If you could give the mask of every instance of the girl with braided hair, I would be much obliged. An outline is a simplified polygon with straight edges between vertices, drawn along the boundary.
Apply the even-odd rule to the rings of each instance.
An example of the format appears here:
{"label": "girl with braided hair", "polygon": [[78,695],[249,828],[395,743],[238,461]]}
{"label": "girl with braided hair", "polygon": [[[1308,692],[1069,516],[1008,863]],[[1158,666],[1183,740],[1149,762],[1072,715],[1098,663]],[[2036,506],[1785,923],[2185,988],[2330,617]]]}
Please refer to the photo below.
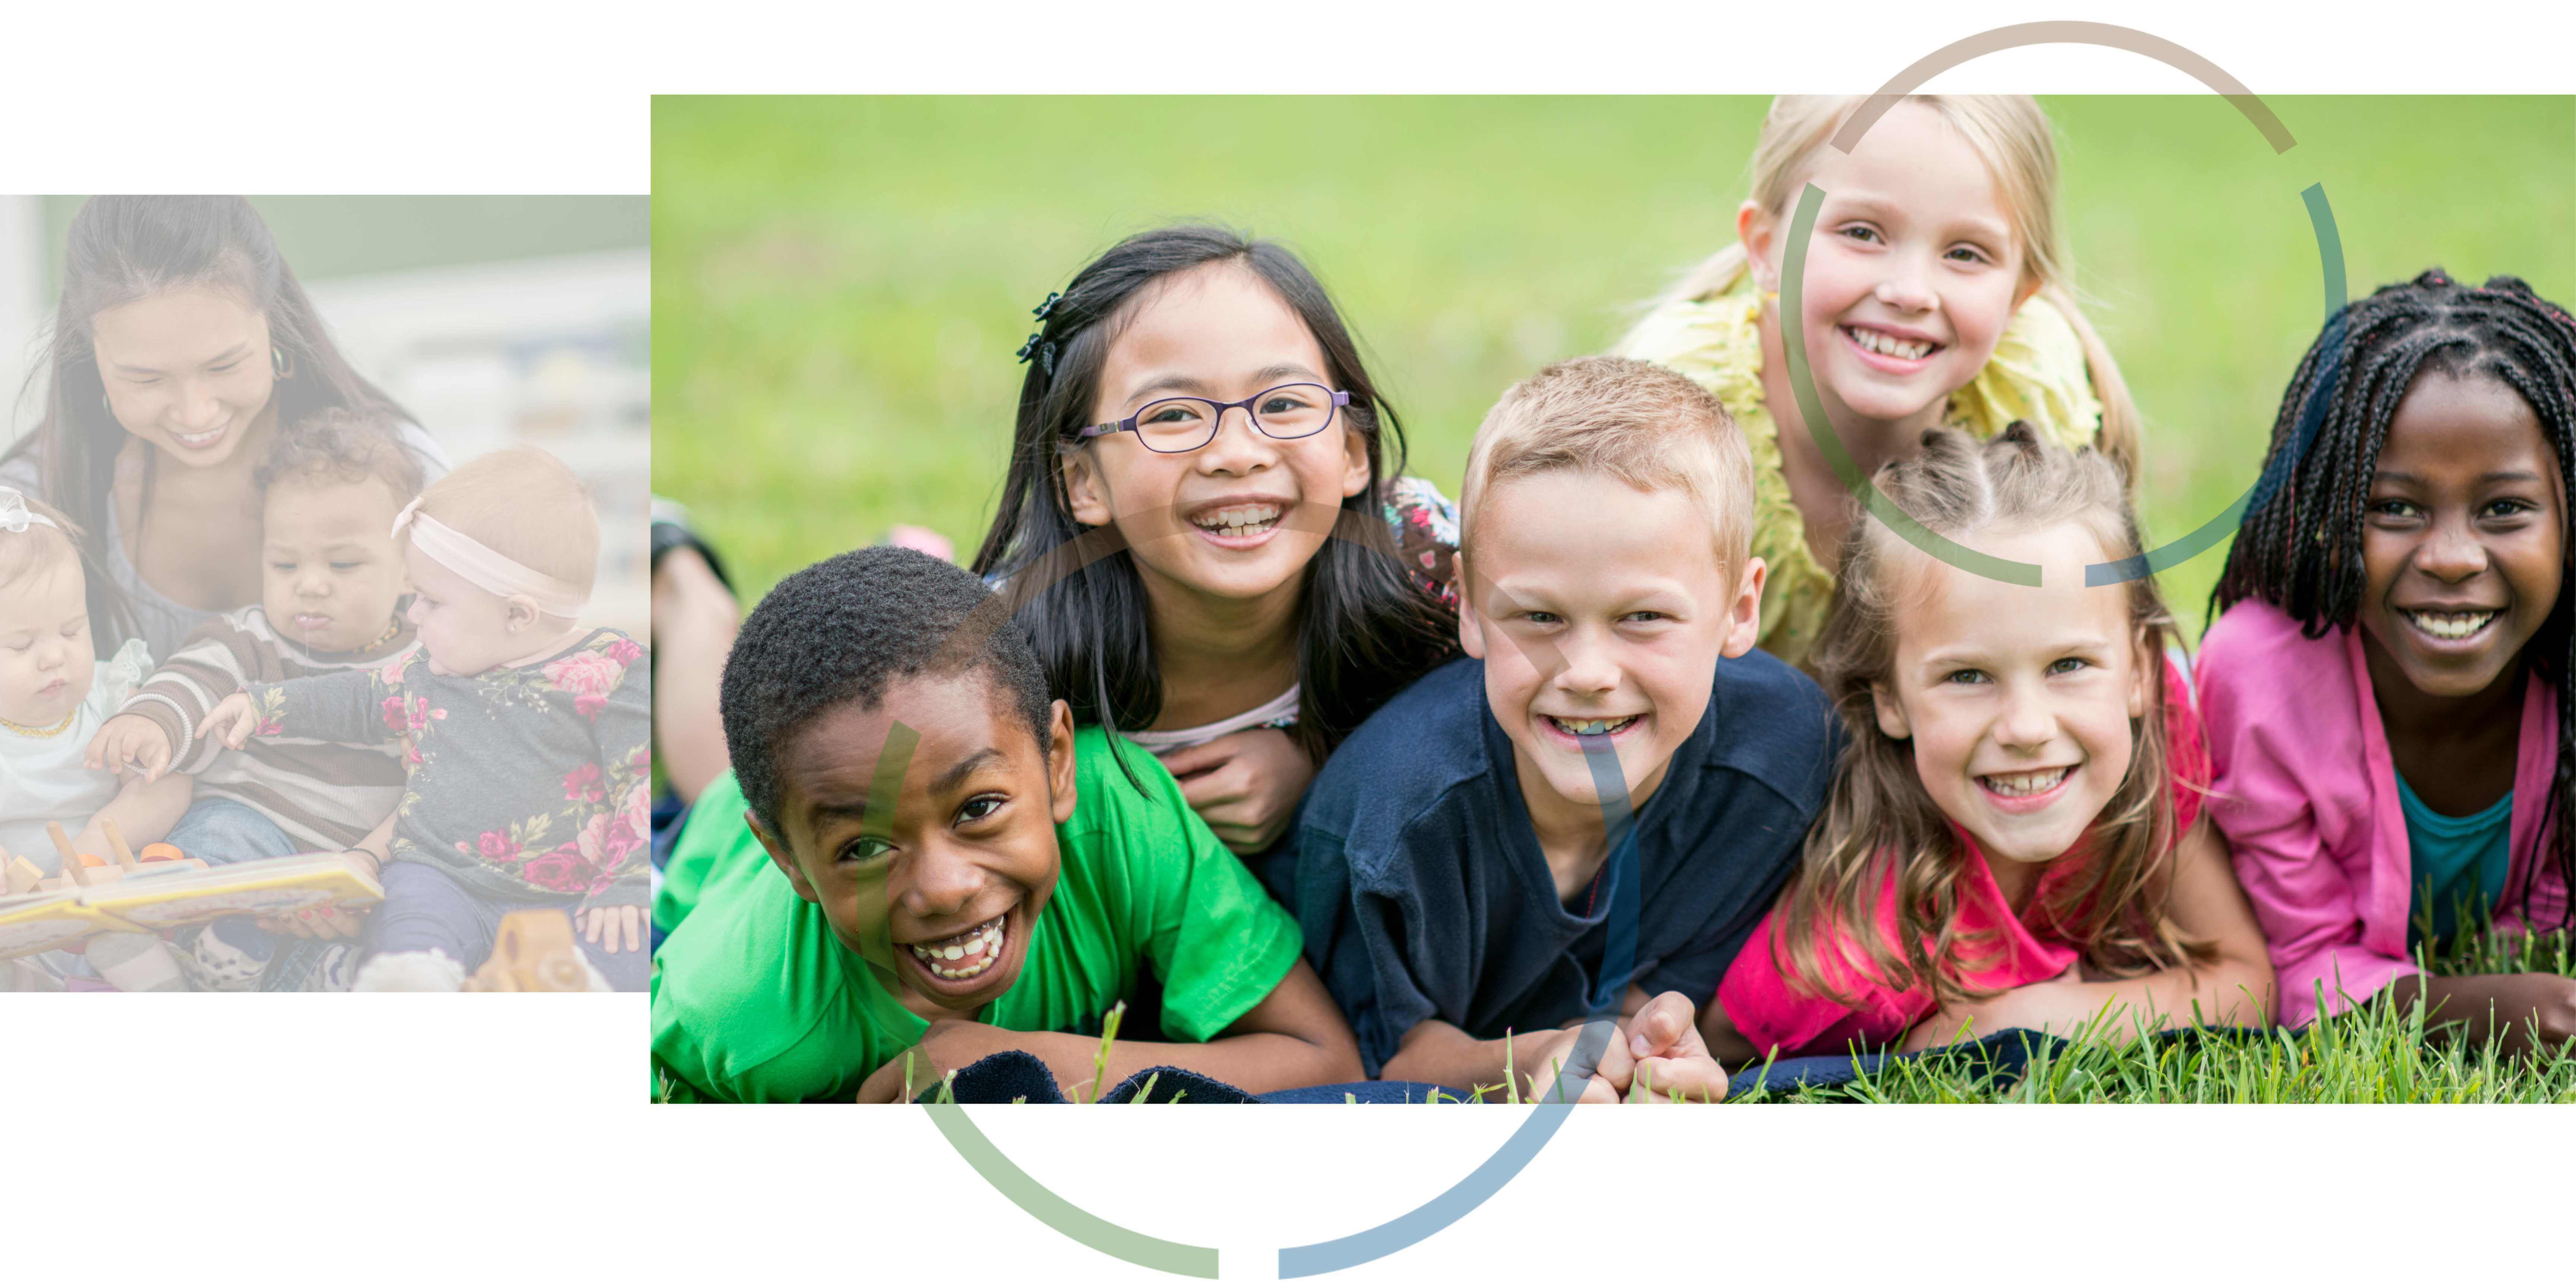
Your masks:
{"label": "girl with braided hair", "polygon": [[2417,950],[2487,924],[2506,932],[2568,924],[2572,847],[2565,817],[2576,796],[2576,694],[2567,681],[2576,646],[2566,595],[2568,501],[2576,458],[2576,322],[2515,277],[2468,286],[2435,269],[2340,309],[2298,366],[2277,416],[2260,502],[2247,511],[2214,598],[2221,613],[2206,635],[2197,670],[2215,771],[2211,813],[2231,840],[2237,872],[2269,940],[2287,1024],[2302,1024],[2379,996],[2402,1007],[2421,997],[2435,1021],[2460,1021],[2473,1041],[2495,1033],[2512,1050],[2576,1038],[2576,981],[2545,974],[2429,977]]}

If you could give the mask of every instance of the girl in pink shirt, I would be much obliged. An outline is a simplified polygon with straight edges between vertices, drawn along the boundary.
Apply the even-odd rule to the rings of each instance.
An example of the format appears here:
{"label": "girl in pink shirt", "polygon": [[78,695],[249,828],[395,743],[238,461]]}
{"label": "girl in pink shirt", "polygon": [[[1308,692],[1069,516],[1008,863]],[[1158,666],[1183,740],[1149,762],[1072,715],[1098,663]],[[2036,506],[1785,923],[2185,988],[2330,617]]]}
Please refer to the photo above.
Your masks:
{"label": "girl in pink shirt", "polygon": [[2402,1007],[2422,998],[2435,1021],[2462,1021],[2474,1040],[2496,1031],[2511,1046],[2576,1038],[2576,981],[2549,974],[2426,977],[2415,953],[2456,933],[2567,925],[2576,765],[2567,671],[2576,642],[2565,593],[2570,466],[2576,462],[2576,323],[2518,279],[2499,277],[2473,289],[2435,270],[2344,308],[2302,360],[2281,407],[2264,476],[2274,487],[2245,517],[2214,599],[2225,610],[2207,633],[2199,666],[2216,776],[2211,813],[2227,836],[2280,977],[2284,1020],[2298,1025],[2381,995]]}
{"label": "girl in pink shirt", "polygon": [[2186,683],[2163,657],[2173,624],[2149,578],[2088,588],[2084,569],[2141,549],[2116,465],[2089,449],[2070,454],[2017,423],[1986,445],[1953,430],[1927,432],[1919,458],[1883,467],[1876,486],[1932,532],[1989,556],[2041,565],[2038,587],[2001,582],[1925,554],[1884,523],[1856,524],[1846,541],[1833,606],[1813,660],[1852,733],[1832,795],[1778,904],[1734,960],[1702,1025],[1720,1060],[1842,1052],[1852,1046],[1916,1049],[2017,1027],[2070,1035],[2090,1024],[2113,1040],[2183,1024],[2268,1024],[2272,978],[2260,934],[2230,874],[2224,845],[2198,814],[2206,767]]}

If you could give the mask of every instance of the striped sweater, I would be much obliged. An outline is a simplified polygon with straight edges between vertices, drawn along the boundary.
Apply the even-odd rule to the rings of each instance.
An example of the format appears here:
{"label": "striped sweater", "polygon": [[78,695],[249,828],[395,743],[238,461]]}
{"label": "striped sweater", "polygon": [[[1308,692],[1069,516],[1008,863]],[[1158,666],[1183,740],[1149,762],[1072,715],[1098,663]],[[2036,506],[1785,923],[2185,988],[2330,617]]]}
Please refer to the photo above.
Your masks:
{"label": "striped sweater", "polygon": [[407,622],[391,640],[373,648],[345,654],[315,654],[279,634],[258,604],[210,618],[128,699],[119,713],[141,715],[162,728],[172,747],[171,771],[195,775],[195,797],[232,800],[256,810],[279,826],[300,848],[335,851],[355,844],[400,805],[405,777],[400,745],[342,743],[313,738],[262,738],[232,752],[194,732],[211,708],[249,683],[265,683],[372,668],[415,648],[414,632]]}

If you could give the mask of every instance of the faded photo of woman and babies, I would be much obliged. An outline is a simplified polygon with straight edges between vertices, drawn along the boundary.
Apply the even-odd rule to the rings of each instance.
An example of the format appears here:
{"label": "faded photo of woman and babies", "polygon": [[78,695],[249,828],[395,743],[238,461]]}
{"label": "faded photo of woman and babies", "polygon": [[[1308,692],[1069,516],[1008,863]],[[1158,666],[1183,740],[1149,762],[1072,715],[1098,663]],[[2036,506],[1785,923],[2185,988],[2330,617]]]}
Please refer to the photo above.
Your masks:
{"label": "faded photo of woman and babies", "polygon": [[600,523],[584,478],[547,450],[515,445],[463,460],[344,356],[257,206],[242,197],[95,197],[78,208],[62,241],[59,295],[0,468],[0,848],[11,904],[328,860],[343,895],[263,902],[180,925],[108,922],[86,938],[34,948],[1,937],[0,991],[389,991],[494,987],[488,965],[506,923],[554,947],[546,988],[640,991],[646,976],[649,665],[643,643],[586,620],[601,550]]}

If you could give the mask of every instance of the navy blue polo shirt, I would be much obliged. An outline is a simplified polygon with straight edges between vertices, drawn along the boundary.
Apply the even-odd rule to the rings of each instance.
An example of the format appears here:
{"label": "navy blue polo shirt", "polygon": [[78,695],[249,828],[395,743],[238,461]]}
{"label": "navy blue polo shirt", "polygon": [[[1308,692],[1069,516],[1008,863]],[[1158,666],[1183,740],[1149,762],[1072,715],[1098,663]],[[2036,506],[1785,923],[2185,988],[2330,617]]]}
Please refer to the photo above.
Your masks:
{"label": "navy blue polo shirt", "polygon": [[[1415,1024],[1437,1017],[1481,1040],[1556,1026],[1590,1012],[1588,1000],[1600,992],[1612,900],[1597,886],[1560,901],[1520,790],[1511,742],[1487,710],[1482,661],[1463,657],[1429,673],[1380,708],[1335,751],[1304,799],[1294,881],[1307,952],[1351,1022],[1373,1078]],[[1823,804],[1842,740],[1839,723],[1815,682],[1768,654],[1755,652],[1717,664],[1709,707],[1640,811],[1630,834],[1641,897],[1632,980],[1650,994],[1677,990],[1703,1006],[1798,861],[1807,826]]]}

